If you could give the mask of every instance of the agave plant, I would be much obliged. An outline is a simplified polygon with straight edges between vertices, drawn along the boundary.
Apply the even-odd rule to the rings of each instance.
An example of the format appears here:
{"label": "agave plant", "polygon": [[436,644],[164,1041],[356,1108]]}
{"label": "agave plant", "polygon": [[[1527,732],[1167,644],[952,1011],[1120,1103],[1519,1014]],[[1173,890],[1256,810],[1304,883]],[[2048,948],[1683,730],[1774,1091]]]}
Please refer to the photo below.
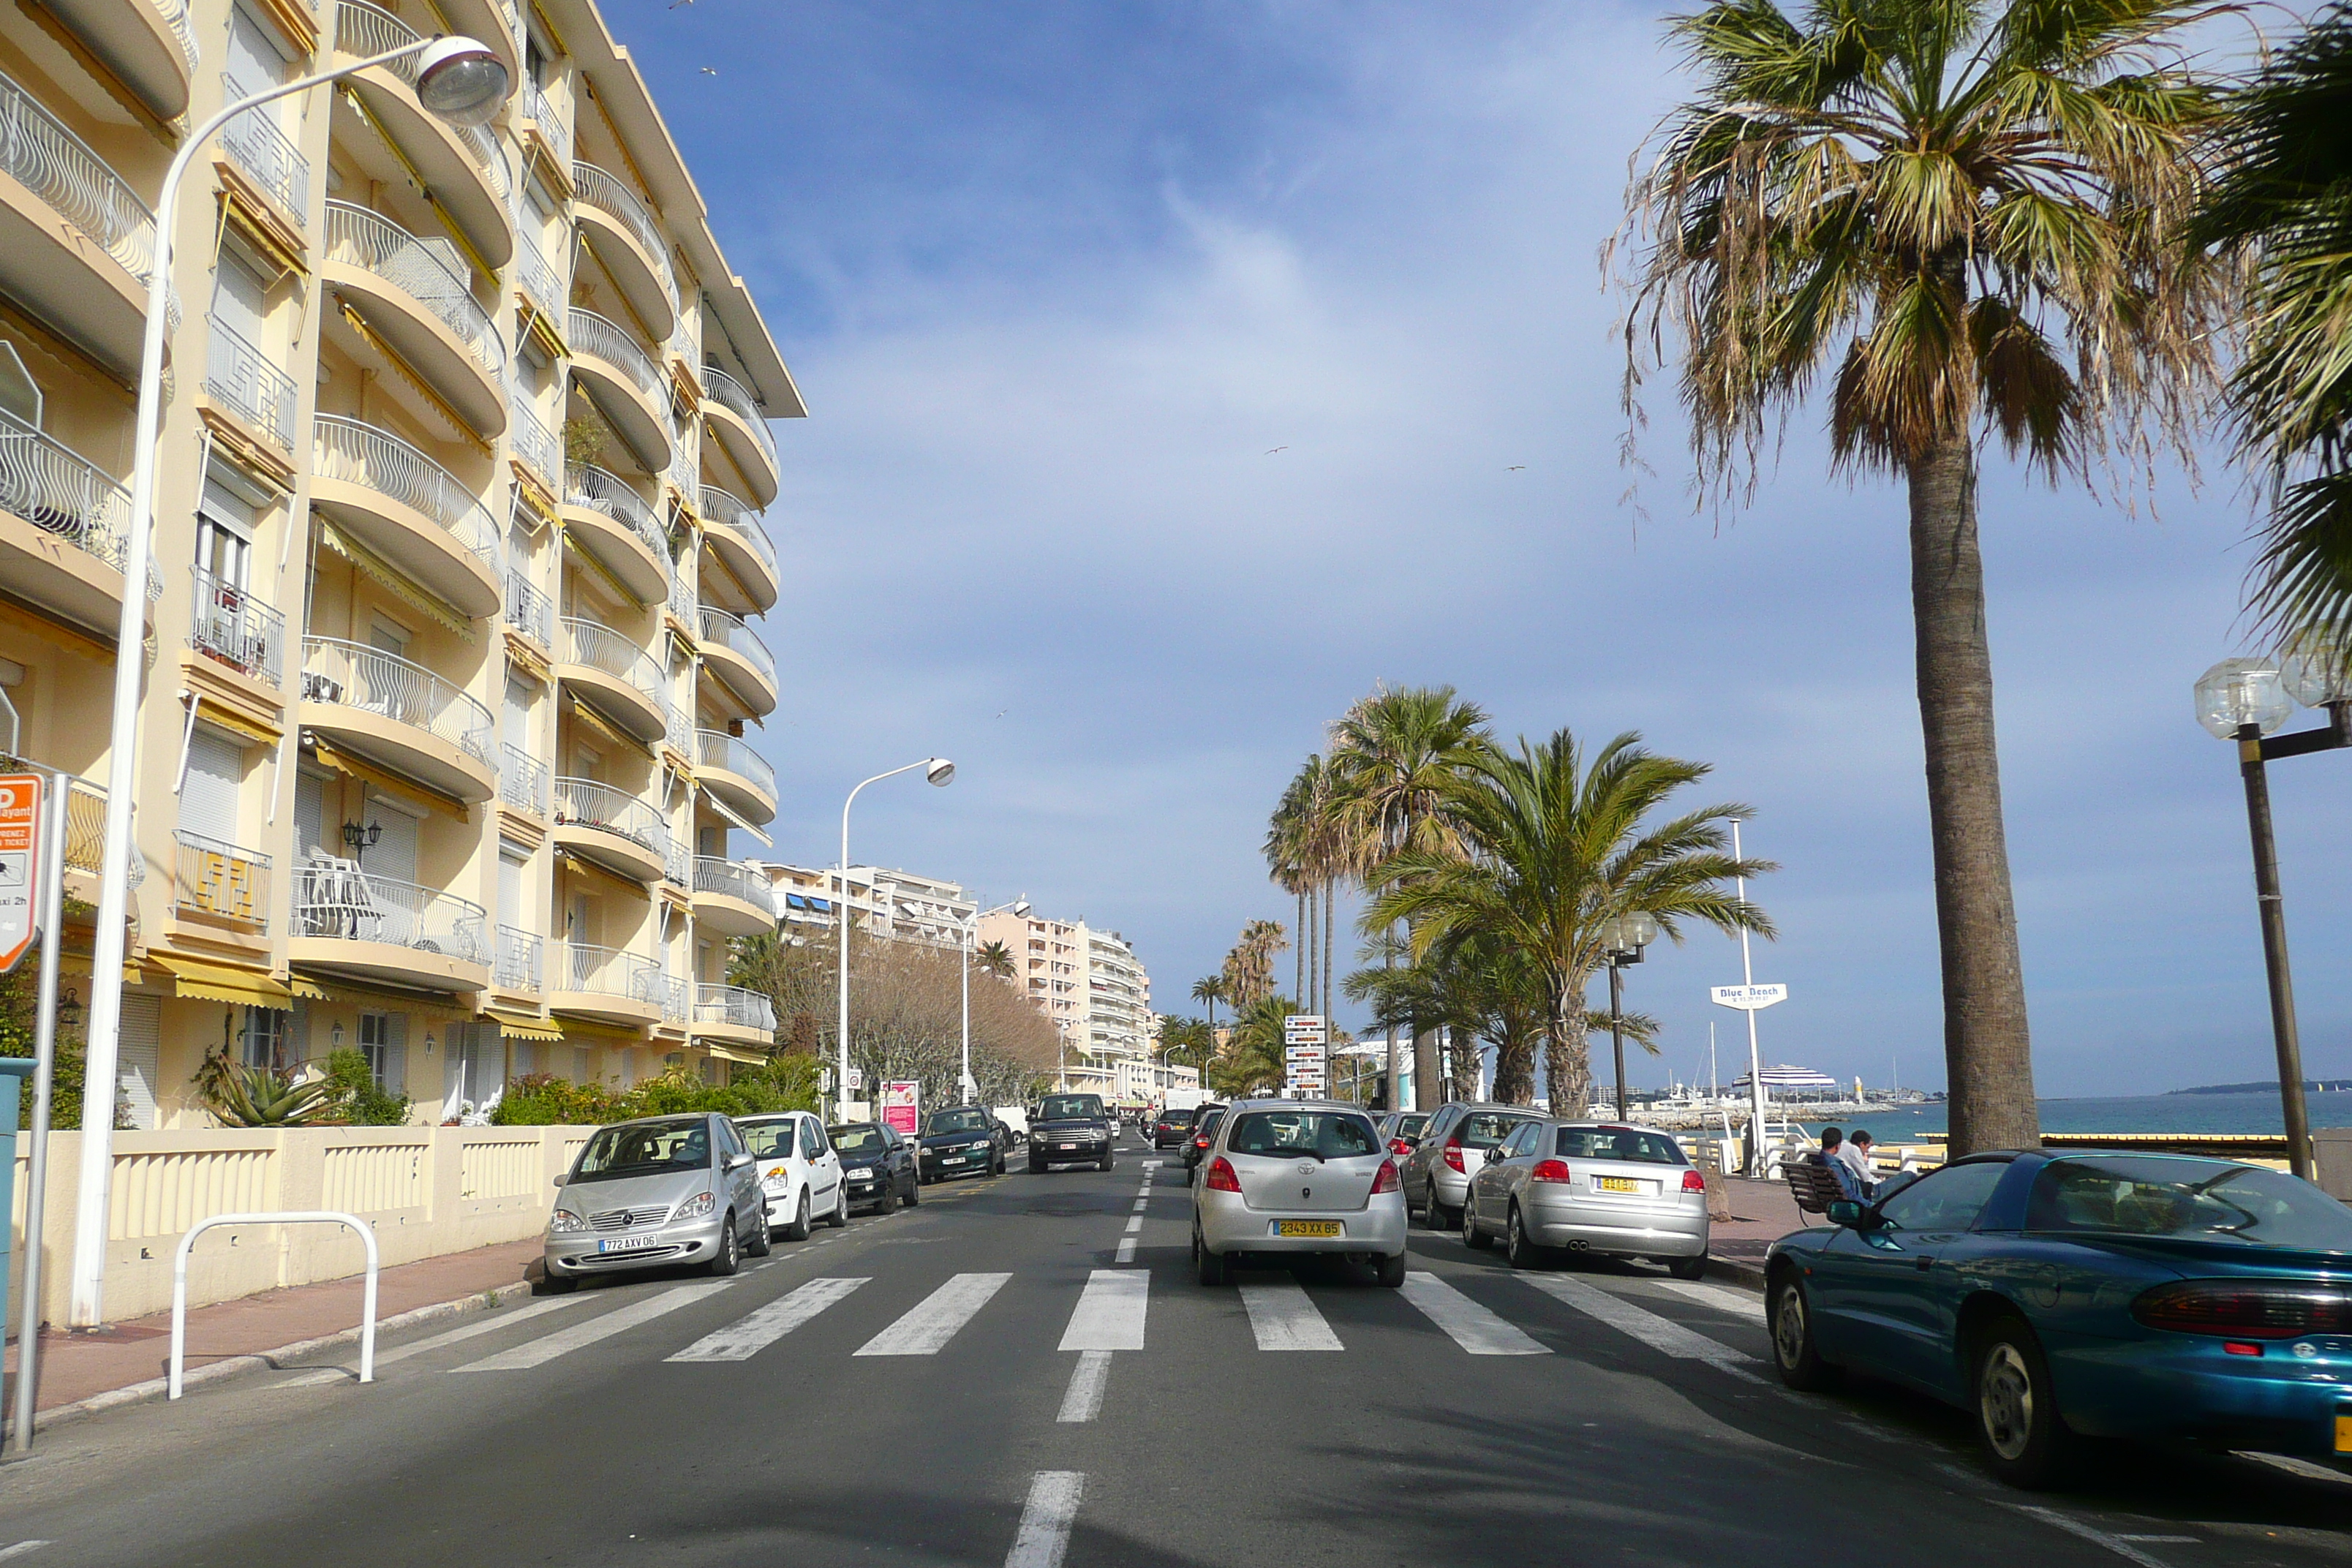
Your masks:
{"label": "agave plant", "polygon": [[324,1079],[307,1078],[240,1063],[226,1062],[206,1099],[207,1107],[226,1126],[249,1128],[305,1125],[318,1120],[331,1109],[331,1084]]}

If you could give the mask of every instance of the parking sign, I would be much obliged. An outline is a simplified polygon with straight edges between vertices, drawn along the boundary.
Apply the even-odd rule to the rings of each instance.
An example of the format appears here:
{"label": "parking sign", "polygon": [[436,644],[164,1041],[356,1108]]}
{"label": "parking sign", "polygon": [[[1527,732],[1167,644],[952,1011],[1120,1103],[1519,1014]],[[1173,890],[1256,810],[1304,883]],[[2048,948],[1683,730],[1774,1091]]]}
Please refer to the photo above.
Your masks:
{"label": "parking sign", "polygon": [[0,774],[0,973],[13,972],[31,947],[36,934],[33,926],[37,892],[40,805],[44,780],[34,774]]}

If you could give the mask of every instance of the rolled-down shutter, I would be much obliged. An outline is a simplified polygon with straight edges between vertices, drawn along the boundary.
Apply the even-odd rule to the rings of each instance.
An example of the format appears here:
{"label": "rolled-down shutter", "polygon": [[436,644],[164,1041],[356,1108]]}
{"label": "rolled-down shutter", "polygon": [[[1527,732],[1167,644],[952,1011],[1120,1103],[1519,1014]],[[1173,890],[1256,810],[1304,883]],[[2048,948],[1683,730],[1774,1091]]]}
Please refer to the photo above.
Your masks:
{"label": "rolled-down shutter", "polygon": [[121,1088],[117,1106],[127,1106],[130,1126],[141,1130],[154,1130],[160,1125],[155,1094],[160,1065],[160,998],[128,994],[122,997],[119,1040],[118,1072]]}

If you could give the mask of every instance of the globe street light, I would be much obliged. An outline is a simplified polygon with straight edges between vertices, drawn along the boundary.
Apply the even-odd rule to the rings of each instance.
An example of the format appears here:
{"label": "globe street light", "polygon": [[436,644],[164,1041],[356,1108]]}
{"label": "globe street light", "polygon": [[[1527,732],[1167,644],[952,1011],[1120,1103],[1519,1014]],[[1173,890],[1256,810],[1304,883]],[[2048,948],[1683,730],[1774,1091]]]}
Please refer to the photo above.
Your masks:
{"label": "globe street light", "polygon": [[1622,1021],[1622,970],[1625,965],[1642,963],[1644,948],[1657,937],[1660,928],[1654,917],[1644,911],[1635,911],[1603,921],[1600,932],[1610,979],[1611,1017],[1616,1083],[1616,1110],[1618,1121],[1631,1121],[1627,1102],[1626,1075]]}
{"label": "globe street light", "polygon": [[838,1007],[838,1121],[849,1121],[849,938],[850,912],[848,903],[849,840],[850,809],[858,793],[868,784],[918,769],[924,771],[927,782],[940,788],[952,783],[956,770],[953,762],[933,756],[865,779],[849,792],[842,814],[840,879],[835,912],[839,933]]}
{"label": "globe street light", "polygon": [[464,37],[438,37],[412,43],[234,100],[203,121],[184,139],[167,169],[157,203],[132,445],[133,470],[112,699],[110,761],[85,1071],[87,1081],[101,1090],[85,1097],[69,1319],[74,1327],[94,1327],[103,1321],[101,1295],[111,1170],[112,1094],[119,1061],[122,963],[128,917],[131,812],[136,784],[136,731],[145,611],[162,408],[162,382],[175,208],[183,177],[204,145],[225,123],[257,106],[415,55],[418,58],[414,90],[427,111],[457,126],[481,125],[494,116],[512,88],[507,68],[488,46]]}
{"label": "globe street light", "polygon": [[960,925],[961,939],[961,1032],[962,1047],[961,1089],[967,1104],[976,1102],[977,1086],[971,1070],[970,971],[973,940],[978,922],[987,916],[1001,912],[1011,912],[1018,918],[1025,918],[1031,910],[1032,905],[1024,898],[1010,904],[985,910],[977,910]]}

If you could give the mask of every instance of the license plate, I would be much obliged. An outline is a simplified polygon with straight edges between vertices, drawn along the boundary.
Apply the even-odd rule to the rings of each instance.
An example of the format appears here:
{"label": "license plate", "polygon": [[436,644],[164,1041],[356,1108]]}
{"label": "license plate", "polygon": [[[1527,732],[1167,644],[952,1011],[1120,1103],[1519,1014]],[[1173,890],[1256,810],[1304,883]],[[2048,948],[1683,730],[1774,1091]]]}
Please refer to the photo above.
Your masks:
{"label": "license plate", "polygon": [[1342,1236],[1342,1226],[1337,1221],[1285,1220],[1277,1222],[1277,1235],[1284,1237],[1337,1237]]}
{"label": "license plate", "polygon": [[1064,1152],[1075,1152],[1079,1145],[1072,1142],[1064,1142],[1057,1145],[1058,1150]]}
{"label": "license plate", "polygon": [[941,1162],[944,1164],[961,1164],[966,1163],[967,1156],[944,1156]]}
{"label": "license plate", "polygon": [[2340,1409],[2336,1417],[2335,1427],[2335,1451],[2339,1454],[2352,1454],[2352,1409]]}
{"label": "license plate", "polygon": [[1597,1176],[1593,1178],[1594,1188],[1600,1191],[1639,1194],[1643,1189],[1644,1184],[1631,1178],[1606,1176]]}
{"label": "license plate", "polygon": [[600,1240],[597,1247],[600,1254],[618,1253],[649,1249],[660,1244],[658,1237],[646,1237]]}

